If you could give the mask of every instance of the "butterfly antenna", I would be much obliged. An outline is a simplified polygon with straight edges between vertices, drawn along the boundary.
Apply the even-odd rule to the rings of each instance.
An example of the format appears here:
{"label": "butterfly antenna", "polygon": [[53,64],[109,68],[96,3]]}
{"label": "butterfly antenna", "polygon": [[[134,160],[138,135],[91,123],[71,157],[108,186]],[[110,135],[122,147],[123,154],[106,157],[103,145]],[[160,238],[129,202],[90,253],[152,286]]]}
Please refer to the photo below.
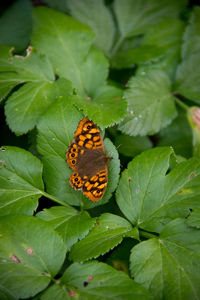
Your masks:
{"label": "butterfly antenna", "polygon": [[[108,157],[110,157],[111,153],[112,155],[113,150],[112,150],[108,153]],[[116,148],[116,150],[121,146],[123,145],[121,144],[119,144]],[[112,158],[111,157],[111,159],[112,159]]]}

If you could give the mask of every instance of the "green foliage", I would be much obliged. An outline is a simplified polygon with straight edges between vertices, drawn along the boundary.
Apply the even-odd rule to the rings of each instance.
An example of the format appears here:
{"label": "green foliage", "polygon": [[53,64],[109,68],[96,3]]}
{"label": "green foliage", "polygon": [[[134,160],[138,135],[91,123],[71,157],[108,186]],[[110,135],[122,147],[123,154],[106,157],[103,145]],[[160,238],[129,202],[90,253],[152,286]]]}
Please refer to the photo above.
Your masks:
{"label": "green foliage", "polygon": [[[118,272],[106,264],[95,262],[80,264],[76,263],[72,264],[65,272],[63,276],[59,285],[54,285],[47,289],[41,299],[43,300],[48,299],[54,296],[59,300],[63,299],[70,299],[73,296],[77,297],[81,299],[86,299],[90,300],[95,299],[99,300],[103,298],[104,299],[132,299],[133,296],[135,300],[136,299],[152,299],[151,295],[143,288],[139,285],[133,281],[126,275],[121,272]],[[68,293],[62,291],[70,285],[71,289]]]}
{"label": "green foliage", "polygon": [[[41,300],[85,299],[129,299],[148,300],[180,299],[186,300],[199,299],[200,289],[200,116],[200,70],[200,8],[182,0],[126,0],[122,1],[84,0],[79,1],[65,0],[44,0],[47,6],[36,5],[34,1],[16,0],[11,6],[5,4],[0,19],[0,101],[2,144],[0,151],[0,300],[34,299]],[[72,172],[66,161],[66,152],[73,139],[78,124],[83,117],[88,117],[100,128],[107,156],[112,159],[108,162],[108,182],[104,196],[97,202],[92,202],[79,191],[74,190],[68,182]]]}
{"label": "green foliage", "polygon": [[65,258],[65,248],[62,240],[56,232],[49,225],[42,221],[31,216],[13,215],[2,217],[0,225],[1,237],[0,241],[1,245],[0,249],[1,263],[0,267],[1,269],[1,283],[3,283],[4,288],[11,292],[15,298],[26,298],[34,295],[47,287],[52,278],[57,274]]}
{"label": "green foliage", "polygon": [[[80,205],[80,202],[86,208],[96,205],[96,204],[89,203],[87,198],[83,196],[81,192],[75,191],[69,184],[65,184],[72,172],[66,163],[66,159],[65,155],[67,148],[73,139],[75,130],[78,124],[83,115],[72,105],[70,97],[61,97],[46,113],[38,124],[38,151],[43,156],[44,174],[44,180],[46,184],[47,191],[67,203],[73,205]],[[105,141],[106,152],[111,154],[112,159],[109,163],[108,186],[101,203],[96,203],[98,205],[107,202],[110,198],[112,193],[116,188],[119,176],[119,163],[118,154],[113,145],[107,138]]]}
{"label": "green foliage", "polygon": [[0,194],[1,198],[0,215],[14,214],[18,213],[31,214],[33,213],[37,206],[37,199],[41,196],[43,188],[42,173],[42,165],[39,159],[33,156],[31,153],[19,148],[15,147],[0,147],[0,160],[1,164],[0,169],[1,174],[0,181]]}
{"label": "green foliage", "polygon": [[[140,228],[154,232],[160,232],[165,224],[179,216],[184,217],[188,215],[189,209],[200,205],[200,201],[198,200],[199,190],[192,186],[193,181],[200,173],[200,160],[196,158],[192,158],[179,164],[168,173],[166,174],[169,168],[169,163],[170,157],[173,153],[173,149],[166,147],[155,148],[142,153],[129,163],[128,167],[122,174],[117,191],[117,202],[124,215],[135,225],[139,226]],[[190,187],[186,187],[189,183]]]}
{"label": "green foliage", "polygon": [[96,35],[94,44],[101,49],[108,56],[110,51],[114,41],[115,29],[114,21],[112,17],[111,11],[105,6],[103,0],[95,0],[91,2],[90,0],[85,0],[81,1],[67,1],[68,6],[71,14],[74,17],[78,20],[91,27]]}
{"label": "green foliage", "polygon": [[[175,219],[164,228],[160,234],[159,239],[153,238],[143,242],[133,248],[130,258],[131,266],[131,272],[137,282],[141,283],[151,291],[154,296],[154,299],[160,299],[164,297],[167,299],[177,299],[178,296],[182,299],[194,299],[198,297],[200,290],[198,283],[200,279],[199,274],[200,260],[199,262],[200,246],[200,236],[198,230],[186,226],[185,221],[181,219]],[[171,280],[173,276],[173,281]]]}
{"label": "green foliage", "polygon": [[118,244],[121,243],[123,237],[128,236],[138,239],[138,234],[137,230],[132,228],[129,222],[122,218],[118,216],[110,214],[102,214],[101,217],[97,218],[95,225],[86,238],[80,241],[73,246],[70,253],[70,259],[74,261],[84,261],[98,256],[101,254],[103,254]]}
{"label": "green foliage", "polygon": [[96,219],[92,219],[86,211],[81,213],[74,209],[75,208],[69,207],[60,206],[58,207],[52,207],[49,209],[45,209],[37,214],[37,217],[47,222],[61,235],[67,248],[68,249],[80,239],[81,239],[88,233],[90,229],[93,225]]}
{"label": "green foliage", "polygon": [[23,51],[26,46],[27,48],[29,41],[29,37],[31,32],[32,24],[32,9],[31,2],[26,0],[18,0],[12,4],[5,12],[1,17],[0,20],[0,44],[3,44],[14,47],[16,52],[17,51]]}
{"label": "green foliage", "polygon": [[157,133],[162,128],[169,124],[176,115],[176,110],[173,97],[170,92],[170,82],[166,74],[162,71],[154,70],[144,74],[145,75],[138,75],[131,78],[128,84],[128,89],[125,93],[125,96],[128,102],[128,114],[121,123],[119,127],[123,132],[133,136],[140,135],[151,135]]}

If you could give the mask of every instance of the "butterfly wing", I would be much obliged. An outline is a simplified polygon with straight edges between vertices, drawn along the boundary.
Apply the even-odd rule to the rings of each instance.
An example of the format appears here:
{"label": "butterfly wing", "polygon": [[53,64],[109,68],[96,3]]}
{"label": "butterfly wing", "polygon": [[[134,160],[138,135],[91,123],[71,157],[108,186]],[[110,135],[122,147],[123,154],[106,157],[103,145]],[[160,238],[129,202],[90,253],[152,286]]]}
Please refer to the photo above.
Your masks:
{"label": "butterfly wing", "polygon": [[80,150],[80,149],[77,145],[76,143],[72,142],[69,146],[66,154],[67,162],[70,168],[74,170],[76,170],[77,160]]}
{"label": "butterfly wing", "polygon": [[105,158],[106,158],[104,145],[102,137],[99,128],[92,121],[87,118],[83,118],[79,123],[76,131],[75,132],[74,142],[70,144],[66,155],[68,164],[75,172],[71,174],[70,179],[70,184],[73,188],[77,190],[82,189],[83,194],[87,197],[94,202],[99,201],[103,196],[105,192],[107,186],[108,178],[108,170]]}
{"label": "butterfly wing", "polygon": [[70,176],[69,180],[70,184],[74,189],[78,190],[82,189],[84,182],[85,182],[78,173],[79,172],[73,172]]}
{"label": "butterfly wing", "polygon": [[79,123],[77,129],[75,133],[75,142],[76,142],[78,146],[88,149],[103,149],[105,153],[105,150],[103,142],[99,128],[91,121],[87,118],[83,118]]}
{"label": "butterfly wing", "polygon": [[103,196],[105,192],[107,185],[108,181],[107,176],[107,166],[105,170],[102,170],[97,173],[83,184],[82,191],[83,189],[83,194],[91,200],[91,201],[96,202],[100,200]]}

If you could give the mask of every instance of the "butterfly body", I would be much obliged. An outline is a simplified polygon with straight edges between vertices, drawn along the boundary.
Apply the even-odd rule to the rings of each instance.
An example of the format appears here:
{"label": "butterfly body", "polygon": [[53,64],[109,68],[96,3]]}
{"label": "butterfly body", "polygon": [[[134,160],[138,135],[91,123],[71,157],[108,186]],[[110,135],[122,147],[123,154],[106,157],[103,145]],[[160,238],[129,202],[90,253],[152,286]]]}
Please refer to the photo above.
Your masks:
{"label": "butterfly body", "polygon": [[81,189],[84,195],[94,202],[98,201],[102,198],[107,186],[108,178],[108,168],[107,163],[111,158],[106,156],[105,148],[104,145],[99,128],[91,121],[87,118],[83,118],[79,123],[75,134],[74,140],[69,146],[66,154],[68,166],[75,171],[71,175],[69,180],[72,187],[77,190]]}

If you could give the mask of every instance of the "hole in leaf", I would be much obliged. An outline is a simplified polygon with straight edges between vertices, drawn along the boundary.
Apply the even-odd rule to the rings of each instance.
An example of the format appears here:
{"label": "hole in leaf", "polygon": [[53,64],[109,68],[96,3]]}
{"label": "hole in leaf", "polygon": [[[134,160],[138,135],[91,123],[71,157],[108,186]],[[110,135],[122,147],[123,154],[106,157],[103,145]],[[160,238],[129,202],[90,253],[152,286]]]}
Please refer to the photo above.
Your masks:
{"label": "hole in leaf", "polygon": [[85,282],[84,280],[83,285],[85,288],[88,284],[88,282],[86,281]]}
{"label": "hole in leaf", "polygon": [[12,261],[17,263],[21,263],[18,257],[14,255],[12,255],[11,258]]}

